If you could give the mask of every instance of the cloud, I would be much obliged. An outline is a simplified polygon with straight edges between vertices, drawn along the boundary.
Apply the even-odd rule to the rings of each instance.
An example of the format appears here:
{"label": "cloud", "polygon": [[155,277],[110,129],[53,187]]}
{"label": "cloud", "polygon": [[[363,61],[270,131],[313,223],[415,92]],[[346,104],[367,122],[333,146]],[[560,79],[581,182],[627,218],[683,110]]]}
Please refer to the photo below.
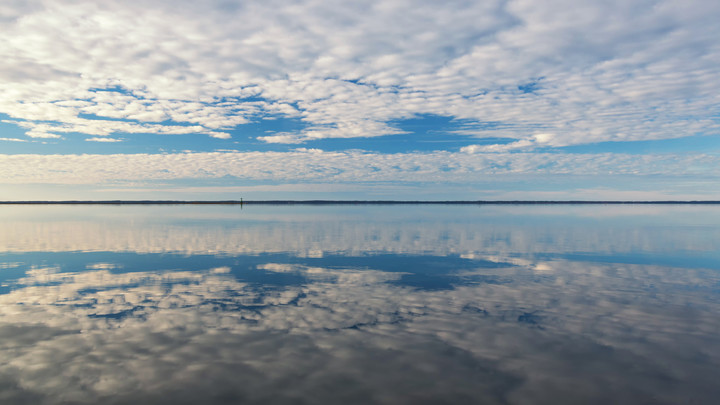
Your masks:
{"label": "cloud", "polygon": [[518,175],[628,175],[703,176],[714,178],[720,175],[718,156],[707,154],[661,154],[649,155],[534,153],[503,153],[483,154],[442,152],[383,154],[354,151],[342,152],[329,152],[314,150],[298,150],[290,152],[219,152],[197,153],[110,155],[0,155],[0,178],[8,184],[48,183],[69,184],[94,184],[118,181],[132,181],[233,178],[237,179],[287,182],[396,182],[430,182],[468,184],[468,179],[485,180]]}
{"label": "cloud", "polygon": [[209,2],[201,6],[188,2],[155,1],[151,6],[139,1],[58,1],[51,3],[36,1],[3,4],[0,61],[0,110],[29,131],[30,136],[152,134],[202,134],[225,139],[238,126],[268,118],[282,117],[302,120],[306,127],[296,132],[269,134],[259,139],[275,143],[299,143],[328,138],[373,137],[401,133],[391,122],[426,114],[452,117],[468,123],[463,133],[469,136],[511,138],[515,149],[535,148],[539,133],[555,134],[546,145],[559,146],[585,143],[676,138],[718,132],[717,67],[720,63],[719,29],[716,20],[720,6],[706,2],[642,1],[632,3],[581,1],[569,5],[563,0],[548,1],[540,7],[529,1],[444,2],[370,1],[361,4],[323,3],[311,0],[292,2]]}
{"label": "cloud", "polygon": [[258,137],[257,139],[270,143],[298,144],[306,141],[333,138],[346,138],[365,137],[363,138],[377,137],[385,135],[402,134],[407,132],[389,126],[385,124],[369,120],[339,123],[331,127],[314,127],[302,130],[296,133],[279,133],[267,136]]}
{"label": "cloud", "polygon": [[549,146],[553,144],[554,134],[546,133],[538,133],[529,138],[505,144],[479,145],[470,145],[461,148],[461,152],[471,153],[488,152],[508,152],[518,150],[530,150],[536,148],[536,147]]}
{"label": "cloud", "polygon": [[122,139],[112,138],[92,137],[94,138],[86,138],[85,141],[94,142],[102,142],[109,143],[118,142],[122,142]]}
{"label": "cloud", "polygon": [[[367,186],[362,184],[326,183],[300,183],[298,184],[280,184],[266,185],[244,186],[211,186],[179,187],[175,188],[169,187],[163,187],[162,191],[166,193],[233,193],[272,192],[306,192],[311,189],[314,192],[325,192],[329,193],[338,192],[366,192]],[[148,188],[133,188],[113,187],[98,190],[99,192],[112,193],[120,192],[125,193],[144,193],[148,191]],[[398,192],[409,187],[379,184],[371,186],[378,191],[389,193]]]}

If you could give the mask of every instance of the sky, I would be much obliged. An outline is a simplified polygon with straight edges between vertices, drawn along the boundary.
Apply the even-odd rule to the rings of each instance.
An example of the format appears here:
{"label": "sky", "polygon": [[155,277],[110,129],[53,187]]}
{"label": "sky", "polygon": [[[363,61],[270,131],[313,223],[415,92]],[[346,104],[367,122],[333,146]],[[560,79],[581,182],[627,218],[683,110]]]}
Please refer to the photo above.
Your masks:
{"label": "sky", "polygon": [[205,1],[165,0],[4,0],[0,6],[0,200],[284,199],[551,200],[720,200],[720,5],[712,0],[602,1],[581,0],[435,1],[209,0]]}

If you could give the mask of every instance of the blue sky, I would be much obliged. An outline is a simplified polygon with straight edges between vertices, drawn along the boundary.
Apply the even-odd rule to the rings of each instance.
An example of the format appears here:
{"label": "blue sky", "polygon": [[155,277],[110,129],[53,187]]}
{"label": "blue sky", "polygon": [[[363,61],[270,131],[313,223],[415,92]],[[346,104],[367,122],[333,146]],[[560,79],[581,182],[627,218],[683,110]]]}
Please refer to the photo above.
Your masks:
{"label": "blue sky", "polygon": [[89,199],[605,199],[720,200],[720,37],[720,4],[712,1],[464,1],[218,1],[138,1],[29,0],[4,2],[0,10],[0,200]]}

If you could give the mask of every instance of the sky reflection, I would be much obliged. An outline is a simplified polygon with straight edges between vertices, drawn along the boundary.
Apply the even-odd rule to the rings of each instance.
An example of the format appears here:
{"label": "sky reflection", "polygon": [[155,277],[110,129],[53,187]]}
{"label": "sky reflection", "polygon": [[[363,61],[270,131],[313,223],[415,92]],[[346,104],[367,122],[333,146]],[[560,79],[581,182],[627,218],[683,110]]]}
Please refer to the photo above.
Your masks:
{"label": "sky reflection", "polygon": [[[45,240],[42,252],[20,242],[0,255],[4,292],[0,297],[0,389],[4,403],[338,403],[568,403],[708,403],[720,393],[715,383],[720,369],[719,268],[714,260],[720,238],[708,241],[702,236],[718,231],[718,217],[690,210],[685,226],[677,226],[679,212],[650,213],[652,229],[641,219],[608,215],[593,228],[575,213],[554,212],[555,221],[542,214],[475,215],[444,209],[435,219],[405,214],[389,222],[393,208],[376,207],[377,215],[346,216],[324,206],[325,213],[309,223],[298,217],[233,214],[223,223],[207,220],[208,234],[224,229],[248,239],[240,252],[225,250],[213,254],[195,245],[212,244],[197,236],[203,221],[178,224],[183,208],[166,215],[127,221],[133,210],[114,210],[122,219],[104,228],[104,235],[123,235],[117,238],[78,237],[69,243],[56,235]],[[620,242],[597,235],[617,228],[620,239],[632,235],[637,244],[626,245],[622,253],[647,255],[664,250],[666,257],[705,255],[710,266],[681,266],[611,260]],[[306,243],[334,243],[314,257],[281,237],[275,250],[263,251],[272,236],[290,232]],[[130,251],[126,235],[144,238],[156,232],[175,238],[156,241],[162,252]],[[78,229],[108,217],[90,215],[74,221],[37,221],[38,229]],[[2,220],[11,227],[33,222],[29,217]],[[118,250],[67,249],[94,246],[120,246]],[[704,225],[693,224],[695,214],[706,217]],[[587,237],[571,239],[582,226]],[[550,250],[552,232],[561,243]],[[680,239],[686,243],[667,250]],[[53,249],[48,244],[63,241]]]}

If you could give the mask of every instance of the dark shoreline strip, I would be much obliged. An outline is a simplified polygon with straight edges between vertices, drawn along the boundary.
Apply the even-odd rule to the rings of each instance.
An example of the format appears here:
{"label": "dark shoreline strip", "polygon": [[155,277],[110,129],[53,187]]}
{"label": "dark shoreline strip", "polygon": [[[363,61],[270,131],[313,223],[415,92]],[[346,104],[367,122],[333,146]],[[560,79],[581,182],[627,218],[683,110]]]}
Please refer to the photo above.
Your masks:
{"label": "dark shoreline strip", "polygon": [[233,200],[213,201],[187,201],[165,200],[146,200],[126,201],[120,200],[98,201],[85,201],[67,200],[65,201],[0,201],[0,205],[556,205],[560,204],[573,205],[607,205],[636,204],[651,205],[655,204],[686,205],[690,204],[719,205],[720,201],[575,201],[571,200],[565,201],[495,201],[491,200],[463,201],[436,201],[378,200],[270,200],[244,201]]}

